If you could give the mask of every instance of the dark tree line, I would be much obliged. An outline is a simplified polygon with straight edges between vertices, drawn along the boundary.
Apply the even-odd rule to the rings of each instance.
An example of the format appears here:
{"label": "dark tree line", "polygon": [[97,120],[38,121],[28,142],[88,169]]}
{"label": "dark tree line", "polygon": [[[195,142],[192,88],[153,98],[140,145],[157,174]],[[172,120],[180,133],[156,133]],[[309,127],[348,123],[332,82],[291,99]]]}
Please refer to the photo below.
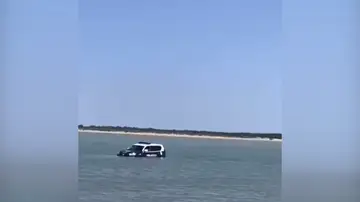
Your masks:
{"label": "dark tree line", "polygon": [[280,133],[262,133],[230,132],[222,132],[208,131],[186,130],[165,129],[145,128],[134,127],[120,126],[101,126],[89,125],[91,126],[78,125],[78,129],[85,130],[106,131],[113,132],[111,131],[118,132],[116,131],[123,132],[130,132],[137,133],[141,132],[148,133],[170,134],[185,135],[195,135],[214,136],[229,137],[252,138],[261,138],[278,139],[282,139],[282,134]]}

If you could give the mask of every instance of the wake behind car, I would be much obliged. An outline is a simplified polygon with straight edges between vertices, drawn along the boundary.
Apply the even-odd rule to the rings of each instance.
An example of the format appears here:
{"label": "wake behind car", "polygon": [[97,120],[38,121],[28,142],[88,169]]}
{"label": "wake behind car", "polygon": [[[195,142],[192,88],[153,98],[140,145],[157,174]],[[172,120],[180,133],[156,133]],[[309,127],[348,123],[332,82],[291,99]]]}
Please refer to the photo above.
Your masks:
{"label": "wake behind car", "polygon": [[166,157],[166,151],[163,145],[161,144],[145,142],[139,142],[132,145],[132,146],[126,149],[121,150],[117,155],[117,156],[130,157],[162,157],[162,158]]}

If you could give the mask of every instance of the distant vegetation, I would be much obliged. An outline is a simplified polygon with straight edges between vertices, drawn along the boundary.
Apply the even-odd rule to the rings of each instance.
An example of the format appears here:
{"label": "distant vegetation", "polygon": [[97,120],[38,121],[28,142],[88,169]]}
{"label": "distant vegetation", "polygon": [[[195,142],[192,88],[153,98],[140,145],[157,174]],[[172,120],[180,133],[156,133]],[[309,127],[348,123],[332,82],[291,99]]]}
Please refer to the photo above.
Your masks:
{"label": "distant vegetation", "polygon": [[137,133],[151,133],[166,134],[189,135],[195,135],[200,136],[198,135],[211,136],[229,137],[252,138],[259,138],[278,139],[282,139],[282,134],[280,133],[255,133],[233,132],[222,132],[208,131],[186,130],[165,129],[143,128],[134,127],[120,126],[101,126],[89,125],[91,126],[78,125],[78,129],[83,130],[106,131],[122,132]]}

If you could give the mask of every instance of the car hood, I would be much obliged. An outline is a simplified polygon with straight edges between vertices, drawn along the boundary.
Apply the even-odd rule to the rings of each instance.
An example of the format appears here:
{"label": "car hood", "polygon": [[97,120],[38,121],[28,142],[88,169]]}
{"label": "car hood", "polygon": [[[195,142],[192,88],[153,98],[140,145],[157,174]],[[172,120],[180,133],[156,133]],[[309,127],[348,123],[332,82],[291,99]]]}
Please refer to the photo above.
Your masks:
{"label": "car hood", "polygon": [[119,152],[121,153],[139,153],[136,151],[124,149]]}

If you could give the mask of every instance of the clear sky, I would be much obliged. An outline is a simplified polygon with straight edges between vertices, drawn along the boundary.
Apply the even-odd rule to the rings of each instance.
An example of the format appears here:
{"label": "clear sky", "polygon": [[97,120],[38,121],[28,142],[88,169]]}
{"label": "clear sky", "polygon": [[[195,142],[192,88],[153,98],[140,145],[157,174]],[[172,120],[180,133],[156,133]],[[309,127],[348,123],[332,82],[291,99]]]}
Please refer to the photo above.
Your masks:
{"label": "clear sky", "polygon": [[[68,131],[53,129],[76,123],[76,117],[69,115],[76,111],[76,106],[71,102],[79,96],[79,123],[139,126],[143,127],[180,128],[234,131],[279,131],[285,133],[282,154],[283,171],[307,172],[310,168],[329,172],[345,170],[359,171],[359,89],[359,51],[358,40],[359,0],[289,0],[281,2],[266,0],[259,1],[255,0],[207,0],[205,4],[195,0],[168,1],[128,0],[84,0],[79,4],[81,21],[77,22],[77,8],[74,4],[63,1],[35,1],[13,0],[7,2],[5,25],[6,55],[3,86],[5,107],[6,149],[12,148],[10,154],[16,153],[24,159],[33,161],[34,152],[22,152],[37,149],[48,158],[50,152],[65,152],[63,144],[72,144],[77,153],[77,132],[74,127]],[[81,46],[79,90],[62,94],[77,85],[72,80],[74,70],[64,70],[77,59],[76,49],[77,39]],[[74,38],[78,25],[81,29],[78,39]],[[48,146],[46,140],[57,147]],[[62,100],[64,94],[71,98]],[[44,135],[36,135],[38,130]]]}
{"label": "clear sky", "polygon": [[189,0],[127,1],[110,0],[106,1],[90,0],[80,2],[80,41],[82,50],[80,74],[79,105],[79,123],[85,124],[138,126],[143,127],[255,132],[281,132],[281,68],[279,63],[281,31],[281,1],[270,1],[252,0],[244,1],[234,0],[220,1],[216,0],[200,1]]}

